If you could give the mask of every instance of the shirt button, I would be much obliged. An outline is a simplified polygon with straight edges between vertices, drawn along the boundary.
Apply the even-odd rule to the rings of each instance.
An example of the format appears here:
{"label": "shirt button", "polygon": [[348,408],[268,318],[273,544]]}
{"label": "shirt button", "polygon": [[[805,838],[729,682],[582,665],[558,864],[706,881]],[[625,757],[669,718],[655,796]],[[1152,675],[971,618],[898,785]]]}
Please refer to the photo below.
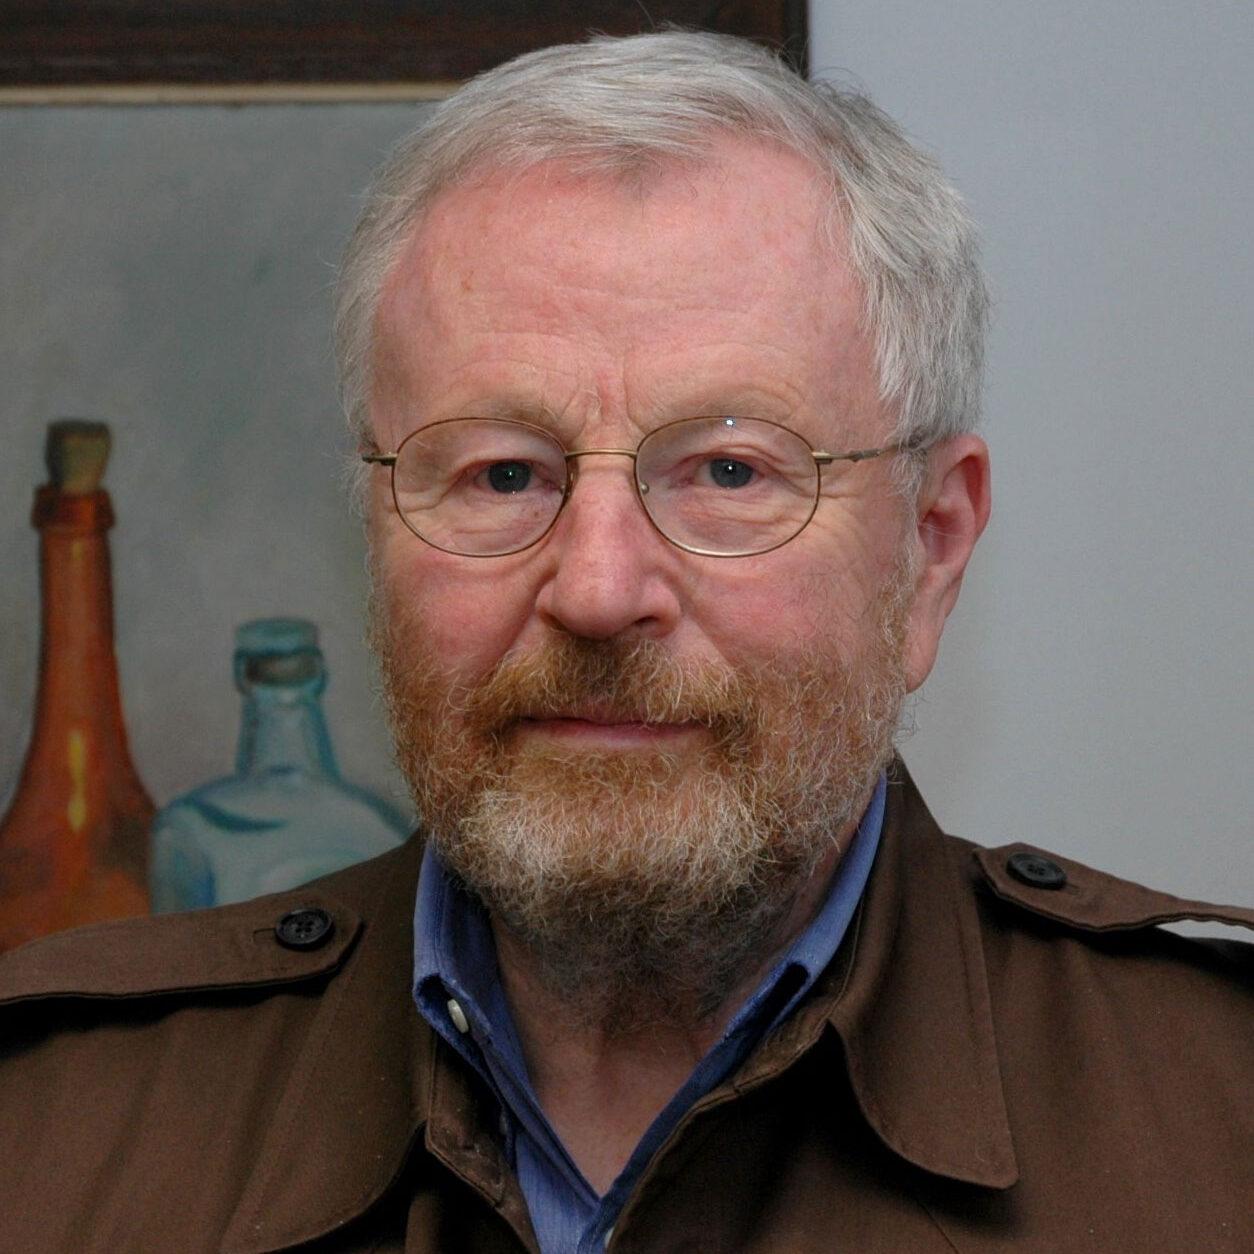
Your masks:
{"label": "shirt button", "polygon": [[1034,853],[1019,852],[1009,856],[1006,865],[1007,871],[1018,880],[1032,887],[1049,890],[1059,890],[1067,884],[1067,875],[1061,866],[1050,858]]}
{"label": "shirt button", "polygon": [[329,939],[334,930],[334,922],[330,914],[321,908],[307,907],[288,912],[279,919],[274,928],[275,936],[279,943],[288,948],[304,950],[317,948]]}
{"label": "shirt button", "polygon": [[462,1008],[456,999],[450,997],[446,1004],[447,1011],[454,1026],[461,1035],[469,1032],[469,1023]]}

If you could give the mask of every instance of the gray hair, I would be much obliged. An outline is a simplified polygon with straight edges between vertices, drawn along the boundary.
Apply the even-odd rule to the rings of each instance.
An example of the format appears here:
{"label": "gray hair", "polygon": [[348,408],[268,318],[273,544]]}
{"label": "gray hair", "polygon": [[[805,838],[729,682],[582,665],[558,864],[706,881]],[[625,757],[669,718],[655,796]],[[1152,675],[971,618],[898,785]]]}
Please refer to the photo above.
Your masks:
{"label": "gray hair", "polygon": [[428,207],[441,191],[487,169],[517,171],[557,158],[590,173],[639,174],[667,160],[700,161],[717,138],[730,135],[778,144],[811,162],[829,188],[828,238],[844,237],[864,294],[863,318],[875,348],[881,396],[896,409],[896,439],[928,444],[973,427],[978,419],[987,300],[974,229],[961,199],[933,159],[912,144],[897,125],[863,95],[823,83],[807,83],[767,49],[739,38],[705,33],[667,31],[623,38],[605,37],[530,52],[473,79],[434,110],[428,122],[396,149],[376,177],[342,263],[336,297],[336,335],[343,404],[351,426],[360,438],[367,430],[374,324],[383,284]]}

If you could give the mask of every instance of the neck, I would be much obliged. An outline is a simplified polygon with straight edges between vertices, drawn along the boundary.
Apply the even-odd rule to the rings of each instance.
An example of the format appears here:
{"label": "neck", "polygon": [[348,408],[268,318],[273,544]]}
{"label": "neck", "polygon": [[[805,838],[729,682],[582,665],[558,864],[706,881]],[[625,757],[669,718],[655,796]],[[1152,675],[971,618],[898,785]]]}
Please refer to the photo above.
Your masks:
{"label": "neck", "polygon": [[279,770],[299,771],[307,775],[336,776],[337,771],[328,731],[316,693],[306,686],[292,688],[254,689],[246,694],[237,754],[237,774],[246,775]]}
{"label": "neck", "polygon": [[[591,1186],[602,1195],[619,1174],[645,1131],[720,1037],[731,1019],[778,959],[814,917],[825,898],[841,856],[853,833],[852,828],[830,851],[796,897],[769,951],[760,956],[714,1013],[701,1015],[696,1005],[668,999],[665,1015],[637,1019],[638,1026],[573,1022],[569,1008],[545,981],[542,966],[524,942],[496,919],[492,920],[501,979],[536,1095],[554,1129]],[[649,990],[641,990],[641,1002],[647,1003]]]}
{"label": "neck", "polygon": [[34,742],[38,746],[70,725],[88,727],[108,744],[110,753],[125,756],[125,741],[113,644],[112,592],[106,531],[113,521],[107,493],[101,492],[72,498],[47,487],[37,493],[34,521],[41,531],[42,624],[39,685]]}

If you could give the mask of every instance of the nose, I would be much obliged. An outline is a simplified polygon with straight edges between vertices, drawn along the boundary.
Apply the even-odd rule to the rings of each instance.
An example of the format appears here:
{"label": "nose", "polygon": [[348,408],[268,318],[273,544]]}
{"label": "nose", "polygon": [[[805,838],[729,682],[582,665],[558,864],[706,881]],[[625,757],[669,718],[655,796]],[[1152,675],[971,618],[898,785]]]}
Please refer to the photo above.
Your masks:
{"label": "nose", "polygon": [[573,482],[569,500],[543,547],[548,568],[536,601],[537,614],[552,628],[587,639],[610,639],[624,634],[660,638],[672,631],[679,621],[681,604],[675,580],[678,552],[651,526],[634,489],[634,461],[613,450],[598,450],[570,463]]}

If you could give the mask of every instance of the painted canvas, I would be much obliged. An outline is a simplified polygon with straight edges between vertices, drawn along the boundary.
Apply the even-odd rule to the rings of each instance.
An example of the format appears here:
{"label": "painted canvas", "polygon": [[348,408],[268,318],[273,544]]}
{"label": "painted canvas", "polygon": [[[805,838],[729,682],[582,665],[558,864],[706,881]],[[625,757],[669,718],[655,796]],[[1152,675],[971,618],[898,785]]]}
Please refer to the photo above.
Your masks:
{"label": "painted canvas", "polygon": [[232,669],[235,629],[253,619],[294,616],[316,622],[332,680],[323,700],[345,775],[407,815],[407,798],[393,770],[364,642],[364,545],[340,480],[347,455],[334,389],[329,332],[332,270],[356,211],[356,196],[382,153],[429,105],[118,109],[76,108],[0,109],[0,146],[7,158],[0,207],[7,245],[0,252],[0,363],[7,386],[0,398],[0,640],[0,814],[12,798],[31,736],[40,640],[39,533],[30,525],[34,487],[45,480],[44,446],[48,421],[68,415],[107,420],[113,436],[107,484],[117,519],[109,534],[117,668],[136,771],[158,806],[232,770],[241,712]]}

